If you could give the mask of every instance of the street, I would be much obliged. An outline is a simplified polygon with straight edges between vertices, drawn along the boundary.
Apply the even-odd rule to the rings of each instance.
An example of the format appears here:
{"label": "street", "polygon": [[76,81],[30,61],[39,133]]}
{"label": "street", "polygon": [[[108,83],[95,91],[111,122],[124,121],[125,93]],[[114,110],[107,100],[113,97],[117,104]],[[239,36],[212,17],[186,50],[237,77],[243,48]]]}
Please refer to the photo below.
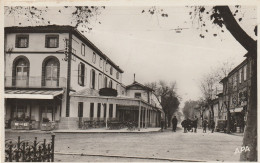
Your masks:
{"label": "street", "polygon": [[[98,162],[107,161],[105,162],[125,161],[129,162],[136,161],[140,162],[145,161],[188,161],[239,161],[239,154],[235,154],[236,148],[240,148],[242,141],[242,135],[236,134],[237,135],[220,133],[203,133],[199,128],[197,133],[184,133],[179,127],[176,133],[172,132],[168,128],[165,132],[142,133],[56,133],[55,144],[55,161],[77,162],[82,161],[100,161]],[[51,138],[51,134],[17,132],[6,132],[6,139],[17,139],[18,134],[23,139],[34,140],[34,137],[38,137],[38,141]]]}

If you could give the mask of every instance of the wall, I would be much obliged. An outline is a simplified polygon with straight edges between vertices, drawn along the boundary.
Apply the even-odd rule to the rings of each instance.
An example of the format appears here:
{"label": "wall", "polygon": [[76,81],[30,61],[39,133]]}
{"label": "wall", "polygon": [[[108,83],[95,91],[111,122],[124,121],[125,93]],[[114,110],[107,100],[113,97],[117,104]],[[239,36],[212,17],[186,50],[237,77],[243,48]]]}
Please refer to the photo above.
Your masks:
{"label": "wall", "polygon": [[147,102],[148,102],[148,100],[147,91],[145,90],[138,90],[128,89],[126,95],[129,97],[135,98],[135,93],[141,93],[141,99]]}
{"label": "wall", "polygon": [[[72,46],[74,53],[77,53],[75,55],[79,57],[79,58],[72,56],[71,73],[71,82],[72,88],[78,91],[82,89],[89,88],[91,88],[91,83],[92,77],[91,75],[92,69],[95,70],[96,75],[95,78],[95,89],[98,90],[104,87],[104,79],[106,75],[107,77],[107,84],[108,86],[110,80],[112,80],[112,88],[116,89],[116,84],[120,84],[122,79],[122,75],[123,74],[119,73],[119,79],[116,78],[116,73],[117,71],[114,67],[112,76],[110,73],[110,69],[111,65],[108,65],[108,68],[106,72],[106,64],[104,59],[102,58],[101,67],[100,64],[100,59],[101,57],[96,53],[95,52],[96,58],[95,62],[93,62],[93,55],[94,51],[85,44],[85,55],[81,54],[81,51],[82,41],[77,38],[77,37],[73,35],[72,40]],[[85,66],[86,70],[85,74],[86,78],[85,79],[85,85],[81,87],[78,83],[78,67],[79,63],[83,63]],[[101,74],[102,78],[100,82],[99,74]]]}
{"label": "wall", "polygon": [[[15,48],[15,38],[16,34],[8,34],[6,38],[7,38],[7,44],[5,49],[6,51],[11,48],[14,48],[11,52],[11,53],[6,53],[5,56],[5,76],[12,76],[12,72],[13,60],[17,57],[22,55],[27,57],[29,59],[30,65],[30,70],[29,75],[35,77],[41,77],[42,73],[42,63],[45,58],[49,56],[54,56],[58,58],[60,63],[60,77],[67,77],[67,63],[64,59],[65,55],[62,53],[47,53],[50,52],[55,52],[59,50],[64,50],[64,44],[62,43],[63,39],[68,38],[68,34],[59,34],[59,48],[45,48],[45,35],[47,35],[48,34],[31,33],[33,34],[29,34],[29,47],[27,48]],[[31,53],[12,53],[12,52],[31,52]],[[46,52],[44,53],[33,53],[34,52]]]}

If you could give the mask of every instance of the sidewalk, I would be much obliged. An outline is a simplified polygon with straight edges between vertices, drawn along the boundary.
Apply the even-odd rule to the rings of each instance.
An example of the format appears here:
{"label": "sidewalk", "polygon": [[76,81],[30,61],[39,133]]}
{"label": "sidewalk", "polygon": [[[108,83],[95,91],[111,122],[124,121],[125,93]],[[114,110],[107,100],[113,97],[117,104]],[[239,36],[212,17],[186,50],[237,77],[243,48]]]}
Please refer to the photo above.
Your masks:
{"label": "sidewalk", "polygon": [[142,133],[155,132],[159,132],[160,130],[160,128],[141,128],[139,132],[138,129],[133,130],[129,130],[126,128],[115,130],[111,130],[104,128],[92,128],[94,129],[78,130],[80,129],[76,130],[55,130],[52,132],[57,133]]}
{"label": "sidewalk", "polygon": [[20,132],[21,133],[144,133],[159,132],[160,130],[160,128],[141,128],[139,132],[138,129],[133,130],[129,130],[126,128],[115,130],[111,130],[104,128],[93,128],[91,129],[84,129],[86,130],[81,129],[69,130],[70,129],[64,130],[54,130],[50,131],[32,130],[19,130],[5,129],[5,132],[14,133]]}

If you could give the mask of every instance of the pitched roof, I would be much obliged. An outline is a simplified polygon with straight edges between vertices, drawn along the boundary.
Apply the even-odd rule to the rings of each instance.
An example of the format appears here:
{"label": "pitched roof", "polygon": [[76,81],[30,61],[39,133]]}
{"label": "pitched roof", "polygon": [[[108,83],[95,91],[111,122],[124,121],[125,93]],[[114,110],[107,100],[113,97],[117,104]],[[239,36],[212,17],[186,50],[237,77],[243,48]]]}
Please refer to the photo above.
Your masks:
{"label": "pitched roof", "polygon": [[138,86],[144,89],[145,90],[154,91],[154,90],[138,82],[134,81],[133,83],[127,86],[126,85],[126,89],[129,89],[134,86]]}

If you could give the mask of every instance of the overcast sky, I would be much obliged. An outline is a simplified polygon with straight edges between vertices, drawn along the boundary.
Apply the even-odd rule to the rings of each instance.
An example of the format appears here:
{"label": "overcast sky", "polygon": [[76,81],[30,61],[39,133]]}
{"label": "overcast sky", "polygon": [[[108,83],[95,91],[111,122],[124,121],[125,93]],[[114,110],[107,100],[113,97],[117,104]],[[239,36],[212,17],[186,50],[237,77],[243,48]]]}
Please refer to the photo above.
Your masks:
{"label": "overcast sky", "polygon": [[[199,37],[201,30],[196,28],[196,23],[192,25],[189,13],[190,9],[185,7],[161,7],[169,16],[165,18],[157,15],[153,16],[140,12],[148,7],[106,7],[99,16],[91,21],[90,27],[94,29],[84,34],[111,59],[124,70],[123,79],[123,84],[127,85],[133,83],[133,74],[136,73],[136,80],[141,83],[163,80],[168,82],[177,81],[178,92],[183,99],[181,107],[185,101],[190,99],[195,100],[202,96],[199,87],[199,82],[204,74],[208,73],[213,68],[219,65],[223,62],[230,61],[237,65],[246,58],[244,58],[246,51],[232,36],[227,30],[223,34],[220,29],[211,25],[207,26],[209,32],[204,39]],[[240,14],[244,16],[241,25],[253,38],[253,30],[256,23],[256,9],[253,7],[243,7]],[[60,15],[57,8],[50,8],[50,10],[46,15],[52,24],[70,24],[71,18],[69,10],[64,10]],[[19,25],[19,22],[24,18],[5,16],[5,26]],[[22,21],[22,26],[29,25],[37,25],[32,22]],[[175,28],[185,28],[179,33],[176,32]],[[214,37],[215,32],[219,35]]]}

